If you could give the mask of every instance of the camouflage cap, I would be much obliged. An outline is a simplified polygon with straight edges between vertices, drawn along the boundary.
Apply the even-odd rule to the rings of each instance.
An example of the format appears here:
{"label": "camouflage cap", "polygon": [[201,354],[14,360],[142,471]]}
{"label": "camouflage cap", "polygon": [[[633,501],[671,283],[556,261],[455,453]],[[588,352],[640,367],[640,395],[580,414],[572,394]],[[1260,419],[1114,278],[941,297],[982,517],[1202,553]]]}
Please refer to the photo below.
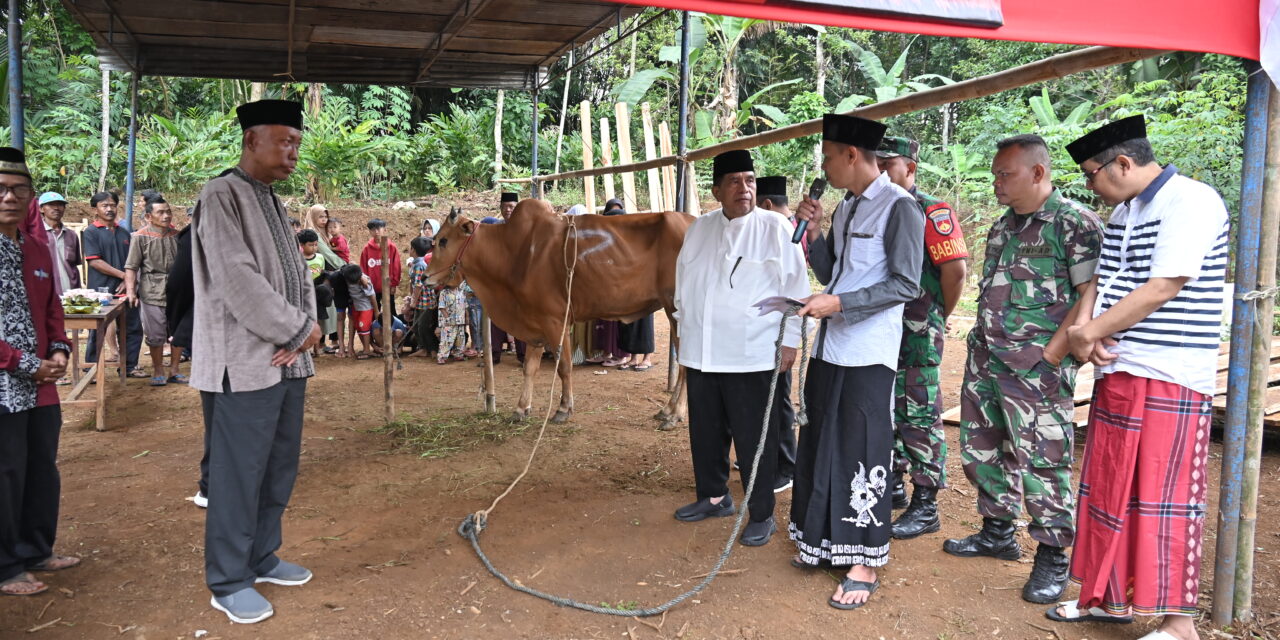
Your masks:
{"label": "camouflage cap", "polygon": [[919,142],[905,137],[886,136],[882,141],[876,151],[877,158],[891,158],[901,156],[908,158],[913,161],[918,161]]}

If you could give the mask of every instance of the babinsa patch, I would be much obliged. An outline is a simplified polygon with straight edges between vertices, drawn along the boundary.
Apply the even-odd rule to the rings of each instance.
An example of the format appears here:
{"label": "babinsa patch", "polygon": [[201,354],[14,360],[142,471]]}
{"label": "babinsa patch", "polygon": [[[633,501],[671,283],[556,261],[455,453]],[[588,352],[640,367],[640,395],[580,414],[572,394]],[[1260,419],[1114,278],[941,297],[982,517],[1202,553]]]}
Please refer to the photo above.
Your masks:
{"label": "babinsa patch", "polygon": [[945,207],[940,207],[929,211],[928,216],[937,233],[941,235],[950,235],[954,230],[954,226],[950,209]]}

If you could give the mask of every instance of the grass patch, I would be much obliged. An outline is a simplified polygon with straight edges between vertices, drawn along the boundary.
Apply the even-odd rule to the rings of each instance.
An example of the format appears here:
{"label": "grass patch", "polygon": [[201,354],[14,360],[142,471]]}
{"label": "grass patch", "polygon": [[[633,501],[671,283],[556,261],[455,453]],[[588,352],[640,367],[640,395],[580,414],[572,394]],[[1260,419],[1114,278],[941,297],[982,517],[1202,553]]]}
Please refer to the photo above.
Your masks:
{"label": "grass patch", "polygon": [[507,417],[483,412],[462,415],[448,415],[434,414],[424,419],[404,414],[396,421],[373,430],[373,432],[389,435],[395,440],[399,448],[409,450],[424,458],[441,458],[491,443],[500,443],[526,432],[533,422],[529,419],[514,421]]}

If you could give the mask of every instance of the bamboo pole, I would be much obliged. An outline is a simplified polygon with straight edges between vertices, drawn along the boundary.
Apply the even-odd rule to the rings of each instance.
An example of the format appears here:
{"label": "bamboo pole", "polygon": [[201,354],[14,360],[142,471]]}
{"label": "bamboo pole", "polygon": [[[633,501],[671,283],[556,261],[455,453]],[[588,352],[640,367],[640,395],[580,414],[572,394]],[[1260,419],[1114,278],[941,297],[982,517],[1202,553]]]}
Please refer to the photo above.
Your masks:
{"label": "bamboo pole", "polygon": [[[974,99],[1088,70],[1122,64],[1170,53],[1166,50],[1102,47],[1089,47],[984,76],[912,94],[852,110],[846,113],[877,120],[939,106],[943,104]],[[752,148],[821,133],[822,119],[811,120],[689,151],[685,159],[689,162],[708,159],[726,151]],[[667,156],[650,161],[623,164],[607,169],[582,170],[537,178],[543,180],[640,171],[675,163],[679,157]],[[506,180],[510,182],[528,182],[529,178]]]}
{"label": "bamboo pole", "polygon": [[483,359],[483,375],[485,411],[491,413],[497,413],[495,375],[492,354],[492,325],[486,310],[482,315],[482,337],[483,343],[481,351]]}
{"label": "bamboo pole", "polygon": [[573,60],[574,54],[571,48],[568,61],[569,68],[566,72],[564,79],[564,87],[562,97],[562,106],[558,125],[556,146],[553,173],[559,173],[562,145],[567,114],[567,110],[569,95],[569,90],[572,76]]}
{"label": "bamboo pole", "polygon": [[[1252,596],[1254,577],[1254,555],[1258,506],[1260,468],[1263,434],[1264,405],[1269,372],[1272,325],[1266,321],[1271,318],[1274,310],[1274,295],[1256,298],[1255,321],[1252,328],[1253,337],[1244,458],[1241,481],[1241,506],[1234,597],[1234,619],[1247,623],[1252,617]],[[1272,90],[1269,99],[1268,128],[1257,285],[1256,291],[1266,291],[1276,286],[1277,242],[1280,238],[1280,92]]]}
{"label": "bamboo pole", "polygon": [[[613,166],[612,142],[611,141],[609,120],[606,116],[599,119],[600,126],[602,167],[609,167]],[[603,185],[605,200],[613,199],[616,197],[615,190],[614,177],[613,173],[601,174]]]}
{"label": "bamboo pole", "polygon": [[685,212],[695,216],[701,216],[700,204],[697,189],[696,171],[692,162],[686,164],[686,177],[685,182],[687,188]]}
{"label": "bamboo pole", "polygon": [[[674,166],[669,165],[662,167],[663,211],[675,211],[676,207],[675,188],[676,190],[675,171]],[[671,155],[672,149],[670,129],[666,121],[659,123],[659,150],[664,156]]]}
{"label": "bamboo pole", "polygon": [[[1248,405],[1249,382],[1255,305],[1236,296],[1232,304],[1231,340],[1227,385],[1227,409],[1223,431],[1223,446],[1217,512],[1217,536],[1214,559],[1212,622],[1223,628],[1232,622],[1240,515],[1240,481],[1243,471]],[[1269,95],[1272,90],[1270,79],[1261,73],[1257,62],[1245,62],[1245,69],[1249,77],[1242,165],[1240,215],[1236,225],[1234,282],[1242,288],[1257,280],[1263,188],[1265,167]]]}
{"label": "bamboo pole", "polygon": [[[617,137],[619,149],[619,167],[632,165],[632,149],[630,135],[630,118],[628,105],[624,102],[615,103],[615,113],[617,129]],[[634,172],[636,169],[632,168],[622,173],[621,177],[624,207],[629,212],[634,212],[639,210],[636,198],[636,192]]]}
{"label": "bamboo pole", "polygon": [[102,90],[101,103],[102,107],[100,164],[100,173],[97,191],[101,192],[105,190],[109,166],[110,132],[110,71],[106,68],[102,68]]}
{"label": "bamboo pole", "polygon": [[[593,143],[591,123],[591,108],[590,101],[583,100],[580,105],[580,114],[582,149],[582,161],[584,169],[592,168],[594,163],[593,156]],[[595,177],[585,177],[583,183],[585,204],[589,212],[595,213],[596,208]]]}
{"label": "bamboo pole", "polygon": [[[652,121],[650,104],[646,102],[641,105],[643,139],[646,160],[654,160],[657,156]],[[649,194],[649,211],[661,211],[665,209],[662,203],[664,199],[661,186],[659,168],[655,167],[647,170],[647,179]]]}
{"label": "bamboo pole", "polygon": [[384,419],[388,424],[394,421],[395,413],[393,382],[394,365],[392,307],[394,303],[394,292],[391,288],[390,279],[390,268],[388,248],[388,238],[384,235],[379,238],[379,243],[381,259],[381,286],[383,302],[381,311],[382,343],[384,366]]}

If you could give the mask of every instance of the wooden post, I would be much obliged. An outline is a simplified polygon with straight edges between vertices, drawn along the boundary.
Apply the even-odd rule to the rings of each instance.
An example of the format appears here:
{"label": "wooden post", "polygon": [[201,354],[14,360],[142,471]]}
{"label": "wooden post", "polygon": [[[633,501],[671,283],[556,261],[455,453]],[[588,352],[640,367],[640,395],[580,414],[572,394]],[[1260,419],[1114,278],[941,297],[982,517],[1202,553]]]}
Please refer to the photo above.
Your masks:
{"label": "wooden post", "polygon": [[[599,119],[600,126],[602,167],[609,167],[613,165],[612,143],[611,141],[609,120],[606,116]],[[603,174],[602,177],[605,200],[616,198],[614,180],[614,175],[610,173]]]}
{"label": "wooden post", "polygon": [[[582,147],[582,160],[584,169],[593,167],[593,144],[591,122],[592,124],[590,101],[585,100],[580,103],[580,116]],[[584,178],[583,183],[585,204],[589,212],[594,213],[596,209],[595,186],[595,178],[589,176]]]}
{"label": "wooden post", "polygon": [[560,162],[562,145],[567,114],[567,109],[570,83],[571,83],[574,55],[572,49],[569,51],[568,66],[564,79],[564,86],[562,96],[562,106],[558,125],[556,146],[553,173],[559,173],[560,169]]}
{"label": "wooden post", "polygon": [[492,353],[492,325],[486,310],[482,315],[482,337],[483,343],[481,352],[484,359],[482,369],[483,375],[485,409],[486,413],[496,413],[496,387]]}
{"label": "wooden post", "polygon": [[[652,160],[657,157],[650,107],[649,103],[645,102],[641,104],[642,120],[642,133],[646,160]],[[654,167],[647,171],[647,179],[649,194],[649,211],[655,212],[664,210],[659,168]]]}
{"label": "wooden post", "polygon": [[696,181],[696,173],[693,162],[686,163],[686,177],[685,184],[687,185],[686,206],[686,212],[695,216],[700,216],[701,214]]}
{"label": "wooden post", "polygon": [[503,109],[504,103],[504,90],[498,89],[495,111],[495,123],[494,128],[495,150],[493,169],[493,174],[496,179],[500,179],[502,174],[503,155],[502,132]]}
{"label": "wooden post", "polygon": [[[630,135],[630,121],[628,105],[623,101],[615,104],[615,112],[617,128],[617,135],[619,150],[619,163],[625,165],[633,163]],[[627,212],[634,212],[639,210],[636,198],[635,178],[634,173],[630,171],[622,174],[623,202]]]}
{"label": "wooden post", "polygon": [[104,191],[106,187],[106,181],[109,166],[110,132],[110,71],[105,67],[101,69],[102,75],[102,91],[101,102],[102,106],[100,172],[98,187],[99,192]]}
{"label": "wooden post", "polygon": [[[663,211],[676,211],[676,191],[675,168],[670,165],[662,167],[662,179],[664,199]],[[666,121],[659,123],[659,133],[660,153],[664,156],[672,155],[671,131]]]}
{"label": "wooden post", "polygon": [[[1265,401],[1270,363],[1272,325],[1264,320],[1272,317],[1274,309],[1274,296],[1256,299],[1255,319],[1253,334],[1244,454],[1240,493],[1241,509],[1238,538],[1234,599],[1234,619],[1245,623],[1252,619],[1252,595],[1254,583],[1254,564],[1261,454],[1263,442]],[[1280,91],[1270,91],[1261,228],[1261,236],[1256,291],[1265,291],[1275,286],[1278,243],[1280,239],[1280,121]],[[1237,283],[1237,295],[1243,293],[1238,288],[1250,286],[1246,283]]]}
{"label": "wooden post", "polygon": [[379,238],[379,244],[381,255],[381,286],[383,302],[381,313],[381,321],[383,338],[382,342],[384,365],[384,421],[389,424],[394,421],[395,414],[393,386],[393,377],[394,367],[392,310],[395,295],[391,288],[390,279],[390,267],[388,247],[388,238],[384,235]]}

